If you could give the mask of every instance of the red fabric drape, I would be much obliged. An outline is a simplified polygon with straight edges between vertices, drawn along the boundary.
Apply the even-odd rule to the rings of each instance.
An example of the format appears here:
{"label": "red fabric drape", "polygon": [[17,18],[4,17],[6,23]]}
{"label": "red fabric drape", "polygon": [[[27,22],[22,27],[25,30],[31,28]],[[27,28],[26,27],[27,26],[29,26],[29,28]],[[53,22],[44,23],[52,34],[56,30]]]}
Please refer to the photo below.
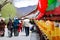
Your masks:
{"label": "red fabric drape", "polygon": [[57,7],[53,10],[51,10],[45,13],[46,16],[47,14],[47,16],[51,14],[56,15],[60,15],[60,6]]}
{"label": "red fabric drape", "polygon": [[38,20],[42,17],[43,17],[47,7],[48,7],[48,0],[39,0],[38,2],[38,6],[37,6],[40,13],[39,14],[36,19]]}

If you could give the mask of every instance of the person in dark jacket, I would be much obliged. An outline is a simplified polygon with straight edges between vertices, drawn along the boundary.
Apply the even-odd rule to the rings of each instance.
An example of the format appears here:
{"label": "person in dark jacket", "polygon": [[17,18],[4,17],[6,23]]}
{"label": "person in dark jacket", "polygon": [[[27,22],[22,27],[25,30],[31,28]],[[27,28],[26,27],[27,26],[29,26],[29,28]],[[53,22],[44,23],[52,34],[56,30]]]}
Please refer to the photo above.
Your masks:
{"label": "person in dark jacket", "polygon": [[18,36],[18,28],[19,20],[17,19],[15,19],[13,23],[14,32],[14,36]]}
{"label": "person in dark jacket", "polygon": [[10,18],[8,24],[7,22],[8,33],[9,37],[12,37],[13,28],[12,24],[13,26],[13,23],[11,19]]}
{"label": "person in dark jacket", "polygon": [[0,36],[4,36],[5,31],[5,27],[6,23],[1,19],[0,24]]}

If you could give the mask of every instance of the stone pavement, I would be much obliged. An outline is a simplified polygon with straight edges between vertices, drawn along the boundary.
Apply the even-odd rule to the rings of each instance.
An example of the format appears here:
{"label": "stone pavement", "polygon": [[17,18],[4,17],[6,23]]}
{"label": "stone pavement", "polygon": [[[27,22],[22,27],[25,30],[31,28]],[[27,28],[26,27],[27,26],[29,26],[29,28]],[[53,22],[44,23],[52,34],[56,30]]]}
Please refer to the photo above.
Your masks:
{"label": "stone pavement", "polygon": [[[34,32],[34,33],[32,33],[30,32],[29,36],[26,37],[25,35],[25,32],[24,31],[19,33],[19,36],[18,37],[13,36],[13,37],[10,38],[7,36],[7,31],[5,32],[5,36],[4,37],[0,37],[0,40],[39,40],[39,35],[37,33]],[[7,30],[7,29],[6,29]]]}

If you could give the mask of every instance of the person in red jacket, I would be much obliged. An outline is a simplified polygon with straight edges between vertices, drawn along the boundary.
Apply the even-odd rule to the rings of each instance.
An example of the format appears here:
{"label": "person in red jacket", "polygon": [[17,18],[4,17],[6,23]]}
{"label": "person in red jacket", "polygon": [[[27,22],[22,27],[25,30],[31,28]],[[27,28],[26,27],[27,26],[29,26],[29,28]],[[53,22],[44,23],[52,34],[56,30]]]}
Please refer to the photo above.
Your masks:
{"label": "person in red jacket", "polygon": [[18,32],[21,32],[22,30],[22,20],[19,20],[18,28]]}

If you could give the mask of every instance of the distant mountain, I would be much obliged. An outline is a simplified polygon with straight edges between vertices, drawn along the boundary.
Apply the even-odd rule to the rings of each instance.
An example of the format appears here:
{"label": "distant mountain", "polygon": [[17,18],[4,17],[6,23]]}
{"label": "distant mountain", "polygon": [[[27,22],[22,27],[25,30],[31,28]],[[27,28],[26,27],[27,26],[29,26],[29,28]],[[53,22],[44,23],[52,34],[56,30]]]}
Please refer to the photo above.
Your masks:
{"label": "distant mountain", "polygon": [[31,6],[19,8],[16,8],[17,12],[17,16],[20,17],[25,15],[36,9],[36,5]]}

